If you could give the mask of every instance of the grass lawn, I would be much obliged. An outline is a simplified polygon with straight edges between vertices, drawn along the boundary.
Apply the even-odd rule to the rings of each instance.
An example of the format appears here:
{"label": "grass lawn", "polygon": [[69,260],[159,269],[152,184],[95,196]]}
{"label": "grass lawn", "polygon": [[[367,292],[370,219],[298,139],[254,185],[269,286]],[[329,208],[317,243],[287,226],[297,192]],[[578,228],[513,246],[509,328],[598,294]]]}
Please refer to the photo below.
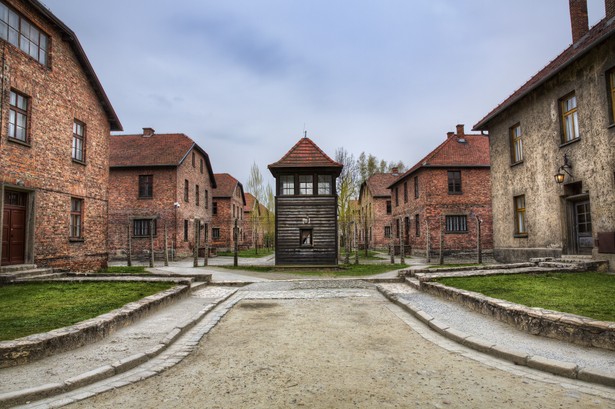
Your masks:
{"label": "grass lawn", "polygon": [[156,283],[132,282],[86,282],[84,283],[24,283],[0,286],[0,341],[14,339],[71,325],[97,316],[142,298],[173,287],[173,283],[160,282]]}
{"label": "grass lawn", "polygon": [[110,266],[105,269],[98,271],[98,273],[105,274],[128,274],[143,275],[147,275],[152,274],[145,270],[146,266]]}
{"label": "grass lawn", "polygon": [[[238,256],[240,257],[253,258],[257,258],[261,257],[268,256],[274,253],[274,249],[259,248],[257,254],[255,249],[251,249],[243,250],[238,251]],[[217,252],[217,255],[222,256],[234,256],[234,252]]]}
{"label": "grass lawn", "polygon": [[522,274],[450,278],[441,278],[436,280],[445,285],[477,292],[492,297],[532,307],[536,307],[579,315],[606,321],[615,321],[615,304],[612,297],[615,292],[615,275],[592,272],[590,273],[558,273],[536,274]]}
{"label": "grass lawn", "polygon": [[346,265],[340,264],[338,268],[306,269],[296,268],[298,269],[288,268],[289,269],[276,268],[272,266],[221,266],[220,267],[233,270],[239,270],[259,272],[267,272],[315,276],[341,277],[365,276],[378,274],[407,267],[407,264],[362,264],[356,265],[352,264]]}
{"label": "grass lawn", "polygon": [[[360,250],[359,253],[359,259],[372,260],[381,260],[382,258],[383,257],[378,257],[377,254],[383,254],[387,255],[385,253],[381,253],[374,251],[369,251],[368,249],[368,255],[366,256],[364,250]],[[351,261],[355,259],[355,251],[351,252],[349,257]],[[346,253],[342,251],[341,257],[344,258]]]}

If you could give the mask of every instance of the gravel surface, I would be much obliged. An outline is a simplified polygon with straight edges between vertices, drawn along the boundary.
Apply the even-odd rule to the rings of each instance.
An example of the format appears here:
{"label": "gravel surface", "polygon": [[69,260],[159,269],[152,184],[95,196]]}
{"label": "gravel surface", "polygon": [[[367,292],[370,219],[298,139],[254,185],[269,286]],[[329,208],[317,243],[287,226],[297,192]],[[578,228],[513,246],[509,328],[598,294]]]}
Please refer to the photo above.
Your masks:
{"label": "gravel surface", "polygon": [[530,355],[536,355],[564,362],[574,363],[582,367],[599,369],[601,371],[615,375],[615,352],[596,348],[585,347],[526,333],[490,317],[471,310],[459,304],[442,299],[414,289],[404,284],[386,284],[382,286],[396,293],[402,298],[410,302],[428,314],[458,330],[496,344],[525,352]]}
{"label": "gravel surface", "polygon": [[[307,288],[313,285],[285,286],[261,288],[262,292],[239,290],[246,296],[202,340],[196,350],[177,365],[162,373],[137,383],[73,404],[70,408],[278,408],[296,407],[337,408],[596,408],[615,407],[615,400],[609,400],[607,395],[591,395],[575,381],[553,381],[554,377],[524,377],[508,370],[501,370],[469,358],[463,353],[444,349],[427,340],[393,312],[394,307],[370,287],[336,288],[331,283],[317,288]],[[287,297],[269,298],[274,292],[287,293]],[[320,291],[327,297],[312,297]],[[303,294],[305,299],[295,297]]]}

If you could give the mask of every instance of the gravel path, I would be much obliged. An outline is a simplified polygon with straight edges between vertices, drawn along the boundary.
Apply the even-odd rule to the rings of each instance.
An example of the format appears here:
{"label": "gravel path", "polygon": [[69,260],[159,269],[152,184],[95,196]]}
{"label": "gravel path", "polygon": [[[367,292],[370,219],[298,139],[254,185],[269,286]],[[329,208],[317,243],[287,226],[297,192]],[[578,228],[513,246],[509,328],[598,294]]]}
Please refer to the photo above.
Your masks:
{"label": "gravel path", "polygon": [[593,388],[578,382],[540,374],[527,377],[507,363],[501,362],[502,370],[486,363],[470,359],[468,349],[447,350],[431,342],[413,328],[400,310],[388,302],[371,285],[313,283],[280,283],[280,287],[269,283],[255,284],[239,291],[244,297],[202,340],[196,350],[177,365],[162,373],[132,385],[106,392],[68,407],[73,408],[285,408],[289,407],[390,408],[615,408],[615,393],[592,394]]}

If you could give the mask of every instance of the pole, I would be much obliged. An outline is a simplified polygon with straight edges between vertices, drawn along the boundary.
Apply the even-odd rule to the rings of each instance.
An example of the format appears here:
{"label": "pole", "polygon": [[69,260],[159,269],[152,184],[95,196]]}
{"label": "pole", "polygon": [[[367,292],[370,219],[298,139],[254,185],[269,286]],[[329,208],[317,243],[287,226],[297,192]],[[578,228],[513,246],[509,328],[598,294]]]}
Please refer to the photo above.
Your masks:
{"label": "pole", "polygon": [[127,234],[127,238],[128,245],[127,254],[127,266],[132,266],[131,251],[132,244],[131,241],[131,232],[130,221],[127,229],[128,236]]}
{"label": "pole", "polygon": [[164,228],[164,266],[168,266],[169,265],[169,261],[168,242],[168,233],[167,224],[165,221]]}
{"label": "pole", "polygon": [[440,216],[440,247],[439,260],[439,264],[442,265],[444,264],[443,243],[443,230],[444,226],[442,222],[442,216]]}
{"label": "pole", "polygon": [[354,238],[355,258],[355,264],[358,265],[359,263],[359,257],[358,238],[358,229],[357,222],[355,222],[354,225]]}
{"label": "pole", "polygon": [[195,218],[194,223],[194,235],[193,256],[193,267],[198,267],[198,252],[200,232],[200,220]]}
{"label": "pole", "polygon": [[149,267],[152,268],[154,267],[154,219],[150,219],[149,223],[150,231],[150,254]]}
{"label": "pole", "polygon": [[400,263],[403,264],[405,263],[405,242],[404,238],[405,232],[405,219],[402,217],[400,225],[401,229],[400,240]]}
{"label": "pole", "polygon": [[478,216],[479,215],[475,215],[477,223],[477,262],[478,264],[482,264],[482,249],[481,244],[482,246],[481,239],[481,221]]}
{"label": "pole", "polygon": [[429,224],[429,220],[426,216],[425,218],[426,230],[426,262],[429,263],[431,262],[430,251],[430,235]]}
{"label": "pole", "polygon": [[236,219],[235,218],[233,231],[234,245],[234,266],[238,266],[238,234],[239,236],[238,220]]}
{"label": "pole", "polygon": [[207,223],[205,224],[204,235],[205,244],[204,247],[204,264],[202,265],[206,266],[208,265],[208,261],[209,243],[209,234],[208,236],[209,224]]}
{"label": "pole", "polygon": [[390,260],[391,264],[394,264],[395,263],[394,254],[394,239],[393,226],[391,223],[390,240],[389,246],[390,254]]}

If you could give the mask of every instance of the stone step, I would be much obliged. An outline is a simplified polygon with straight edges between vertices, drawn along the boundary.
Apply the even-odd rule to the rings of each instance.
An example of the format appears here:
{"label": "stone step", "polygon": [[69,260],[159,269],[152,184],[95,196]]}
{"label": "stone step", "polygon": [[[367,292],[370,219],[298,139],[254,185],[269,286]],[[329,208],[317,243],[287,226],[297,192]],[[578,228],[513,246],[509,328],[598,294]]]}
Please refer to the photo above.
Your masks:
{"label": "stone step", "polygon": [[0,273],[0,283],[13,282],[22,279],[31,278],[39,276],[48,275],[54,274],[52,268],[37,268],[34,266],[35,268],[26,269],[22,269],[14,271],[7,273],[4,272]]}
{"label": "stone step", "polygon": [[24,270],[30,270],[35,269],[38,267],[34,264],[19,264],[21,265],[0,266],[0,274],[2,274],[7,273],[7,274],[16,272]]}
{"label": "stone step", "polygon": [[52,280],[55,279],[64,277],[67,275],[64,273],[50,273],[48,274],[44,274],[36,275],[25,277],[19,277],[13,280],[13,282],[19,282],[40,281]]}

